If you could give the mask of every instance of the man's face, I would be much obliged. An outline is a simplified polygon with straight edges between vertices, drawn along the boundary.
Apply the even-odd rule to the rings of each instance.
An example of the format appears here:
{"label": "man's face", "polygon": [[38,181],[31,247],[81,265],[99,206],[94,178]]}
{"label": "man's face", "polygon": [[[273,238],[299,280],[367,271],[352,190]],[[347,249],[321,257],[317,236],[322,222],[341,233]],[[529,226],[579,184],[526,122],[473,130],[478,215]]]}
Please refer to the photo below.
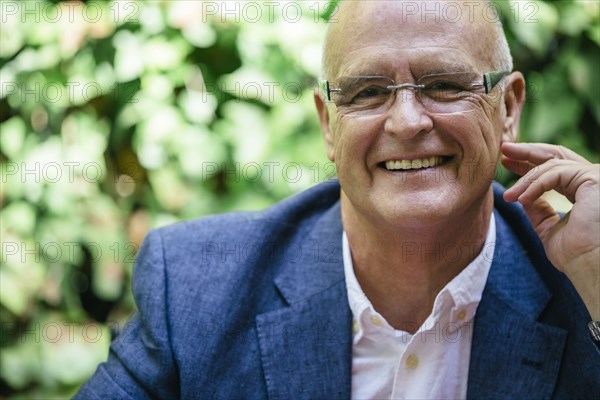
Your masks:
{"label": "man's face", "polygon": [[[516,125],[508,123],[503,91],[499,84],[490,95],[470,96],[468,111],[441,114],[428,112],[410,90],[398,91],[389,111],[377,116],[346,115],[329,102],[320,112],[330,159],[336,163],[338,176],[342,187],[342,204],[377,224],[391,224],[395,226],[414,226],[451,220],[474,208],[482,208],[485,201],[490,201],[490,186],[503,140],[514,140]],[[398,83],[413,83],[423,75],[445,72],[473,72],[480,75],[491,70],[488,54],[481,51],[481,44],[491,32],[484,24],[465,21],[435,23],[435,17],[422,20],[420,15],[408,17],[401,14],[398,2],[367,2],[362,9],[342,13],[336,35],[337,41],[330,81],[334,82],[341,76],[386,76]],[[444,162],[434,167],[407,170],[389,170],[385,162],[407,160],[414,161],[438,156]]]}

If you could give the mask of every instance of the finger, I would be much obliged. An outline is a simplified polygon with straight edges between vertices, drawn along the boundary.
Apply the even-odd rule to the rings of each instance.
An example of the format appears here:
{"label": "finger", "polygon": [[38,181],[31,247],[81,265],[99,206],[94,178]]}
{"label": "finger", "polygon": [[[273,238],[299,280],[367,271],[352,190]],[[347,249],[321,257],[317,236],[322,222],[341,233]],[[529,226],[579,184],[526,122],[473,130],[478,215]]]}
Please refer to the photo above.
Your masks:
{"label": "finger", "polygon": [[546,163],[533,169],[517,182],[515,193],[522,192],[518,196],[518,201],[524,205],[535,200],[541,196],[544,192],[554,189],[568,198],[573,204],[575,201],[575,194],[579,186],[582,182],[581,178],[583,174],[579,164],[568,161],[560,160],[554,160]]}
{"label": "finger", "polygon": [[540,239],[544,242],[547,236],[559,221],[562,225],[568,221],[568,214],[560,221],[560,217],[549,203],[543,199],[539,198],[532,202],[523,206],[524,209],[534,228]]}
{"label": "finger", "polygon": [[532,168],[514,184],[511,188],[506,191],[504,196],[507,201],[512,201],[521,200],[520,198],[529,188],[532,184],[538,184],[541,176],[557,166],[557,164],[565,164],[572,165],[574,162],[562,160],[553,160]]}
{"label": "finger", "polygon": [[504,198],[507,201],[517,201],[519,197],[523,194],[532,183],[535,183],[541,174],[546,172],[558,161],[548,162],[541,165],[535,165],[525,161],[516,161],[509,158],[508,164],[517,164],[519,169],[527,170],[517,182],[510,188],[505,191]]}
{"label": "finger", "polygon": [[541,164],[551,159],[558,159],[569,160],[589,164],[590,162],[575,152],[562,146],[553,145],[541,143],[516,143],[506,142],[502,144],[502,153],[511,159],[528,161],[537,165]]}
{"label": "finger", "polygon": [[517,160],[503,156],[502,157],[501,162],[508,170],[520,176],[524,175],[537,165],[531,163],[527,161],[523,161]]}

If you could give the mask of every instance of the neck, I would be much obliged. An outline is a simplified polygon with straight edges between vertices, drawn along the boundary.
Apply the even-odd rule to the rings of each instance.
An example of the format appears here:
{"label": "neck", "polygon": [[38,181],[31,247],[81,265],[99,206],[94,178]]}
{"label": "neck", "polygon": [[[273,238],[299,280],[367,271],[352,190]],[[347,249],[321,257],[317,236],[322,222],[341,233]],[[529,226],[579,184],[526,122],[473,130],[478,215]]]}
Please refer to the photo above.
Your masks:
{"label": "neck", "polygon": [[435,298],[444,286],[464,269],[481,251],[488,230],[490,217],[493,207],[493,196],[491,189],[476,207],[469,207],[469,211],[449,217],[437,223],[406,227],[389,225],[382,228],[380,223],[375,224],[354,209],[342,191],[342,220],[350,245],[355,275],[363,290],[375,308],[393,327],[415,333],[431,312]]}

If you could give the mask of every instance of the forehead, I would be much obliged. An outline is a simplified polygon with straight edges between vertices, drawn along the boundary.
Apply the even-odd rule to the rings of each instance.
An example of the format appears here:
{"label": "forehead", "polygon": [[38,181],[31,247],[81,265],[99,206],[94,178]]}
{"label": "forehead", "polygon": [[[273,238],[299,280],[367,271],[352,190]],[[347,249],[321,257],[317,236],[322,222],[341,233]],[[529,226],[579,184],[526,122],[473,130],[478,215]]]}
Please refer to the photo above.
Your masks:
{"label": "forehead", "polygon": [[480,68],[474,58],[457,47],[443,46],[435,43],[428,46],[409,47],[387,46],[364,46],[348,52],[341,56],[338,71],[339,75],[352,76],[372,76],[383,75],[393,77],[400,77],[408,75],[419,76],[426,74],[434,74],[454,72],[478,72]]}
{"label": "forehead", "polygon": [[[430,73],[464,70],[485,69],[492,51],[489,24],[461,13],[460,2],[434,2],[373,1],[359,2],[344,2],[338,18],[338,22],[331,26],[328,59],[336,74],[364,74],[370,70],[382,72],[395,71],[399,73],[424,71]],[[452,4],[457,13],[451,18],[443,11],[446,4]]]}

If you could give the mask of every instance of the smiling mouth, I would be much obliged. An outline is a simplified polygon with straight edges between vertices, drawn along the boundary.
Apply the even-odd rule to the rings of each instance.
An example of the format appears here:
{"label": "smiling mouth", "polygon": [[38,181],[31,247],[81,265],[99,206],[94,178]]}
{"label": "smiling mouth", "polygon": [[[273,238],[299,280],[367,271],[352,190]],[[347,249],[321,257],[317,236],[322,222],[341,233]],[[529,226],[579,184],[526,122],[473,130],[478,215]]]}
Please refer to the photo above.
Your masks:
{"label": "smiling mouth", "polygon": [[391,160],[379,163],[378,166],[385,169],[389,171],[400,171],[419,170],[428,168],[432,168],[443,164],[447,162],[452,159],[452,157],[444,156],[432,156],[432,157],[410,160]]}

